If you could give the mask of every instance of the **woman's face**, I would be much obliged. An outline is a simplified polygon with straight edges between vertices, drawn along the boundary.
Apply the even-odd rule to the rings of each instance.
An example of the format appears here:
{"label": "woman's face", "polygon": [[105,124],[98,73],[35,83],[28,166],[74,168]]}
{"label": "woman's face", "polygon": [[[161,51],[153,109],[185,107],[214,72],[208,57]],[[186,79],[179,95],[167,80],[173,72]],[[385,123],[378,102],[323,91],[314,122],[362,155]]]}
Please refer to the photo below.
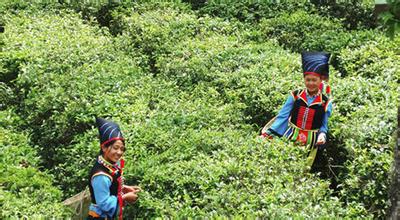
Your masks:
{"label": "woman's face", "polygon": [[304,78],[305,85],[307,89],[310,93],[314,93],[318,92],[320,83],[321,83],[321,78],[318,76],[310,74],[306,74]]}
{"label": "woman's face", "polygon": [[117,140],[111,146],[107,147],[102,147],[103,151],[103,155],[106,160],[112,163],[116,163],[119,159],[120,160],[123,155],[125,151],[125,147],[122,141],[121,140]]}

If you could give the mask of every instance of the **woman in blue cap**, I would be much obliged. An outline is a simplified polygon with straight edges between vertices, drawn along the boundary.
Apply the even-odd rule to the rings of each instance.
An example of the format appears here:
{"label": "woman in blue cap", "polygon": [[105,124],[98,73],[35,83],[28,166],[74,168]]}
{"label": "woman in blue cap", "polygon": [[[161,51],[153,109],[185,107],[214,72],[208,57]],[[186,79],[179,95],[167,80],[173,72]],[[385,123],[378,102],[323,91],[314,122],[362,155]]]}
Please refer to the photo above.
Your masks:
{"label": "woman in blue cap", "polygon": [[101,147],[100,153],[89,175],[89,187],[91,198],[91,204],[89,208],[89,215],[87,219],[115,219],[118,213],[119,219],[122,219],[122,210],[125,202],[132,203],[136,201],[138,197],[137,193],[141,190],[136,186],[127,186],[123,184],[123,173],[124,161],[122,157],[125,151],[125,140],[122,135],[120,128],[116,123],[100,118],[96,118],[96,122],[99,130]]}
{"label": "woman in blue cap", "polygon": [[305,87],[304,89],[296,90],[291,92],[271,127],[261,133],[261,137],[270,139],[276,136],[280,137],[284,137],[307,146],[311,149],[307,161],[307,165],[311,167],[317,152],[317,145],[324,145],[326,142],[326,135],[328,131],[328,120],[332,111],[332,105],[328,96],[322,93],[320,88],[323,76],[327,76],[329,72],[329,60],[330,54],[322,52],[302,52],[302,58],[303,72]]}

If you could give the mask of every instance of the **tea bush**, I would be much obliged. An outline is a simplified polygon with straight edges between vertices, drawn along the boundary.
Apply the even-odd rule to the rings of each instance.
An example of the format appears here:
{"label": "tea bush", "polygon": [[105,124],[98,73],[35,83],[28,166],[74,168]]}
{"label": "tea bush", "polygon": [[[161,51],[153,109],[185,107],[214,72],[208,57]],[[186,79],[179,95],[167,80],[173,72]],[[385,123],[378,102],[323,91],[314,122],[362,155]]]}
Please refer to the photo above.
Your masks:
{"label": "tea bush", "polygon": [[375,9],[375,1],[351,0],[353,1],[313,1],[318,9],[318,14],[322,15],[322,16],[338,18],[340,19],[344,27],[348,30],[373,29],[377,27],[377,21],[374,9]]}
{"label": "tea bush", "polygon": [[137,12],[133,9],[127,12],[119,13],[116,17],[122,33],[116,40],[119,48],[131,55],[131,51],[140,51],[142,55],[146,58],[141,66],[154,73],[158,73],[156,62],[156,58],[161,55],[167,56],[172,50],[174,45],[179,42],[197,36],[201,37],[209,35],[215,32],[228,35],[233,34],[237,31],[238,27],[220,19],[212,19],[208,17],[198,18],[192,13],[184,13],[168,8],[164,10],[159,9],[146,11],[141,13]]}
{"label": "tea bush", "polygon": [[[293,216],[293,210],[303,210],[297,214],[299,218],[306,216],[312,217],[321,216],[329,217],[345,215],[346,211],[340,207],[338,199],[326,197],[322,192],[330,194],[328,183],[306,174],[304,161],[305,149],[276,139],[271,143],[264,143],[251,138],[255,133],[246,133],[236,129],[227,128],[220,131],[214,131],[207,129],[186,130],[183,134],[172,136],[171,144],[165,141],[168,148],[163,151],[154,152],[151,148],[160,144],[144,144],[143,140],[155,143],[156,139],[151,135],[133,137],[129,135],[127,140],[127,151],[125,155],[127,166],[125,170],[128,184],[140,184],[144,190],[138,203],[134,206],[129,206],[124,210],[127,216],[155,217],[160,216],[180,217],[199,216],[228,216],[232,215],[270,217],[284,217]],[[87,135],[78,146],[83,146],[83,152],[87,153],[88,147],[85,143],[91,143],[89,148],[93,154],[98,151],[98,142],[92,140],[97,131],[95,130]],[[142,130],[137,126],[133,126],[128,123],[121,126],[127,130],[127,134],[135,134],[137,129]],[[154,134],[158,137],[156,129],[145,128],[148,134]],[[150,118],[147,122],[160,123],[156,118]]]}
{"label": "tea bush", "polygon": [[[175,16],[176,12],[169,10],[162,12],[156,10],[141,14],[136,13],[124,18],[125,23],[123,33],[118,39],[118,44],[126,51],[137,49],[148,55],[149,61],[146,65],[151,67],[150,71],[167,80],[174,80],[183,89],[192,90],[194,85],[207,86],[213,86],[229,102],[243,101],[247,106],[245,110],[247,116],[252,117],[251,122],[262,124],[265,119],[260,119],[271,112],[278,103],[275,99],[271,100],[274,104],[260,103],[264,94],[272,93],[281,96],[280,91],[285,95],[292,88],[285,87],[290,84],[286,78],[302,75],[296,74],[299,62],[294,62],[294,57],[285,58],[290,55],[269,41],[261,45],[247,42],[246,36],[251,35],[252,31],[245,31],[242,26],[208,18],[197,19],[193,14],[180,14],[180,17]],[[270,79],[278,80],[286,86],[265,83]],[[266,106],[272,107],[269,111],[265,110]],[[251,88],[252,91],[240,88]],[[269,73],[274,73],[273,78]],[[277,62],[283,64],[278,66]]]}
{"label": "tea bush", "polygon": [[59,1],[61,5],[59,5],[63,8],[71,9],[82,14],[82,17],[87,20],[91,20],[95,19],[100,26],[108,27],[111,33],[115,35],[120,34],[121,29],[120,24],[121,19],[120,18],[121,14],[130,13],[133,11],[137,13],[143,13],[148,11],[158,9],[156,10],[174,9],[178,11],[185,12],[190,11],[190,6],[187,4],[180,1],[169,2],[167,1],[145,1],[141,0],[137,1],[88,1],[84,2],[73,0],[72,1]]}
{"label": "tea bush", "polygon": [[376,79],[378,81],[385,80],[399,83],[399,64],[398,60],[400,56],[400,52],[397,46],[400,42],[400,37],[397,37],[392,40],[382,35],[376,37],[374,41],[367,41],[361,46],[355,49],[346,49],[340,52],[338,69],[345,75],[359,75],[368,78]]}
{"label": "tea bush", "polygon": [[[283,102],[287,91],[298,86],[290,84],[290,80],[299,80],[302,74],[296,75],[295,72],[300,72],[297,64],[293,62],[293,58],[289,58],[290,62],[286,66],[282,61],[288,53],[279,53],[272,43],[265,43],[265,48],[251,45],[247,42],[240,42],[240,35],[236,38],[218,34],[204,38],[195,36],[189,40],[182,40],[173,46],[169,53],[160,52],[155,64],[158,68],[158,76],[177,82],[181,88],[191,90],[194,84],[201,87],[205,85],[215,87],[226,101],[242,101],[247,94],[251,94],[247,100],[250,102],[254,101],[254,105],[244,102],[253,111],[261,102],[255,98],[254,94],[259,94],[253,90],[260,91],[260,96],[267,97],[269,102],[275,99],[275,105],[264,105],[270,107],[268,112],[271,117],[277,110],[275,106]],[[352,153],[357,146],[346,144],[351,135],[350,129],[345,129],[346,123],[355,116],[350,113],[370,103],[395,102],[392,95],[386,95],[384,91],[386,81],[374,86],[373,79],[359,77],[352,78],[337,79],[336,91],[342,91],[337,98],[339,114],[333,118],[333,126],[332,130],[335,137],[336,148],[344,147]],[[292,74],[280,74],[270,79],[283,80],[285,87],[276,82],[268,84],[269,74],[261,75],[263,71],[254,71],[261,69],[257,63],[266,61],[259,54],[262,50],[275,52],[265,56],[270,59],[272,54],[276,53],[276,58],[265,66],[272,66],[277,63],[282,64],[274,68],[278,69],[287,66]],[[356,47],[378,36],[374,31],[358,31],[348,35],[359,35],[355,42],[351,41],[338,45],[339,50],[349,46]],[[368,212],[362,208],[363,204],[353,201],[346,201],[345,197],[350,195],[350,189],[357,189],[349,187],[347,191],[343,191],[343,200],[349,205],[350,215],[359,216],[368,216]],[[387,206],[384,196],[385,190],[372,194],[367,203],[378,200],[378,206],[384,210]],[[393,124],[388,117],[382,120],[387,124],[387,129],[376,135],[387,134],[393,132]],[[354,161],[352,156],[347,156],[349,163],[346,163],[348,169],[353,169],[361,164],[351,164],[350,161]],[[387,143],[387,136],[370,140],[374,143]],[[339,181],[355,178],[351,173],[349,176],[343,175]],[[383,171],[389,172],[385,161]],[[390,154],[377,160],[389,159]],[[341,170],[345,172],[355,173],[355,170]],[[393,91],[393,83],[386,89]],[[388,182],[382,182],[384,190]],[[353,94],[353,98],[348,99],[349,94]],[[262,112],[259,116],[268,116]],[[357,116],[361,120],[366,116]],[[266,78],[265,82],[261,81],[262,77]],[[373,213],[379,216],[384,213]],[[335,124],[335,119],[338,120],[339,124]],[[264,84],[266,89],[260,89]],[[271,93],[264,93],[264,91],[271,91]],[[339,134],[350,135],[345,137]],[[272,92],[276,96],[271,97]],[[254,112],[248,114],[254,116]],[[275,71],[264,71],[270,73]],[[345,123],[340,123],[343,119]],[[366,126],[357,128],[362,129]]]}
{"label": "tea bush", "polygon": [[227,102],[238,102],[243,103],[245,107],[243,112],[249,119],[253,123],[261,124],[265,123],[266,117],[271,116],[276,109],[276,106],[281,104],[282,97],[286,97],[290,89],[296,89],[295,85],[291,84],[292,80],[301,78],[301,74],[298,73],[299,66],[299,62],[298,58],[270,43],[267,43],[259,45],[239,43],[236,39],[218,35],[207,38],[196,40],[191,40],[182,42],[176,46],[172,53],[167,56],[161,56],[157,62],[160,70],[160,75],[168,79],[173,79],[182,87],[190,90],[193,86],[198,84],[211,86],[215,88]]}
{"label": "tea bush", "polygon": [[[3,127],[7,124],[2,124],[0,128],[0,166],[2,173],[0,180],[0,202],[2,207],[0,214],[2,218],[45,217],[65,217],[69,216],[69,212],[60,202],[62,192],[57,188],[52,185],[52,176],[47,173],[39,170],[39,159],[35,149],[29,145],[29,139],[27,134],[16,131],[9,127]],[[10,121],[14,120],[14,116],[8,112],[2,111],[1,114]]]}
{"label": "tea bush", "polygon": [[303,50],[316,50],[320,49],[324,50],[324,48],[308,48],[302,45],[310,46],[308,42],[312,42],[317,41],[314,47],[324,47],[325,44],[331,46],[328,42],[324,41],[327,38],[331,38],[333,33],[339,33],[344,30],[341,23],[338,19],[332,19],[316,15],[312,15],[305,11],[298,11],[294,12],[286,12],[274,18],[268,19],[263,19],[260,24],[260,32],[267,38],[276,38],[281,45],[293,51],[301,52]]}
{"label": "tea bush", "polygon": [[329,217],[345,215],[345,210],[338,206],[338,200],[334,197],[327,199],[322,192],[329,193],[328,184],[314,178],[304,176],[304,149],[283,142],[278,140],[271,143],[263,143],[257,142],[249,136],[241,134],[235,131],[226,131],[224,137],[214,136],[214,141],[221,142],[224,148],[209,154],[199,153],[191,160],[184,160],[172,161],[161,164],[159,162],[165,155],[154,155],[144,162],[140,163],[135,170],[142,173],[140,183],[145,189],[137,208],[129,209],[128,213],[149,217],[160,216],[182,217],[195,216],[228,216],[235,215],[244,216],[273,217],[282,218],[291,216],[304,217]]}
{"label": "tea bush", "polygon": [[387,175],[392,172],[393,154],[393,148],[395,144],[395,140],[392,135],[396,129],[396,109],[398,105],[398,77],[399,77],[397,57],[393,43],[383,39],[381,44],[372,41],[368,41],[358,49],[345,49],[339,59],[348,71],[346,77],[335,79],[334,84],[336,88],[335,99],[337,114],[332,117],[332,127],[331,131],[336,138],[340,140],[342,146],[346,148],[348,160],[343,164],[345,168],[340,177],[342,181],[340,195],[341,199],[347,204],[354,204],[361,201],[363,206],[376,216],[385,216],[389,206],[388,197],[389,188],[391,179]]}
{"label": "tea bush", "polygon": [[38,13],[32,16],[27,13],[12,17],[8,17],[7,30],[4,37],[6,46],[0,55],[1,64],[4,76],[10,80],[5,81],[15,89],[20,100],[17,111],[24,119],[26,126],[31,129],[32,140],[38,145],[46,167],[51,167],[58,161],[53,156],[57,146],[68,144],[73,139],[74,135],[81,133],[88,129],[98,109],[106,109],[111,113],[117,110],[117,105],[111,105],[112,101],[119,99],[114,94],[124,90],[130,80],[140,74],[140,70],[135,67],[135,59],[119,57],[118,52],[113,49],[111,38],[102,30],[83,23],[80,17],[64,11],[60,16],[52,13]]}
{"label": "tea bush", "polygon": [[206,14],[211,15],[217,16],[225,19],[230,20],[236,19],[243,22],[254,23],[258,23],[262,18],[267,19],[275,17],[283,12],[294,12],[300,8],[310,12],[315,12],[315,8],[312,3],[304,2],[295,2],[297,1],[288,2],[276,3],[272,1],[208,1],[204,5],[198,9],[198,13],[202,15]]}
{"label": "tea bush", "polygon": [[39,11],[43,9],[47,9],[58,8],[60,5],[58,1],[54,0],[43,1],[37,0],[26,0],[28,1],[20,0],[4,0],[0,2],[0,11],[4,12],[8,11],[9,12],[17,13],[24,10],[29,11],[35,12]]}
{"label": "tea bush", "polygon": [[203,4],[196,4],[193,8],[197,10],[200,15],[208,14],[231,20],[235,19],[252,24],[257,23],[263,19],[268,19],[276,17],[283,13],[292,13],[298,10],[304,11],[311,15],[317,15],[325,17],[336,18],[340,19],[342,24],[347,30],[366,29],[374,28],[377,26],[376,17],[374,14],[374,1],[365,1],[355,0],[347,2],[343,1],[285,1],[281,2],[269,1],[241,1],[231,0],[229,1],[208,1]]}
{"label": "tea bush", "polygon": [[[386,211],[389,206],[387,199],[391,179],[387,176],[391,171],[391,167],[393,160],[393,150],[395,143],[394,138],[390,135],[395,131],[396,101],[376,107],[365,106],[352,114],[353,120],[346,123],[345,128],[343,124],[341,131],[347,137],[344,137],[346,146],[349,150],[351,159],[345,164],[349,172],[343,179],[344,180],[342,194],[341,198],[347,202],[362,201],[364,205],[372,213],[382,216],[386,214]],[[396,94],[391,96],[396,99]]]}

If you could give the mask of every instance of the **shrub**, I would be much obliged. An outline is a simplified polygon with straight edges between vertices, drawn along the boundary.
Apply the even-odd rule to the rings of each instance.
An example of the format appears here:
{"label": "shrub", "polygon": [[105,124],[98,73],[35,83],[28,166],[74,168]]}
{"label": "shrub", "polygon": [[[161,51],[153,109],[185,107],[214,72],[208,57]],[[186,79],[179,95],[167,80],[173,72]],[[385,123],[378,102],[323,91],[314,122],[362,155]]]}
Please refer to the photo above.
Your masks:
{"label": "shrub", "polygon": [[378,78],[389,81],[399,81],[399,63],[397,62],[400,52],[397,46],[400,42],[400,37],[394,38],[392,42],[386,37],[381,35],[374,40],[368,41],[363,45],[356,49],[350,49],[343,50],[338,58],[338,69],[345,75],[359,75],[364,77],[373,79]]}
{"label": "shrub", "polygon": [[373,41],[382,36],[378,31],[374,30],[363,30],[347,31],[343,31],[339,32],[335,30],[329,30],[321,33],[317,36],[313,36],[308,39],[304,40],[301,45],[302,50],[317,51],[328,51],[334,56],[331,58],[331,62],[336,68],[337,66],[336,62],[337,57],[343,49],[352,49],[357,48],[364,45],[367,41]]}
{"label": "shrub", "polygon": [[250,123],[264,124],[268,118],[272,118],[272,114],[276,112],[276,106],[281,104],[290,90],[296,88],[296,79],[300,79],[301,75],[299,69],[299,57],[282,50],[271,43],[259,44],[260,45],[240,43],[238,39],[221,35],[216,35],[205,38],[183,41],[175,46],[172,53],[167,56],[159,56],[157,63],[160,71],[160,75],[168,79],[175,80],[182,88],[191,90],[194,85],[205,85],[215,87],[225,101],[235,103],[239,102],[244,104],[244,115],[249,118]]}
{"label": "shrub", "polygon": [[[309,176],[305,177],[303,172],[304,166],[303,156],[305,152],[300,148],[280,141],[264,144],[256,142],[250,137],[231,130],[225,130],[225,136],[216,136],[213,141],[225,147],[210,154],[199,153],[191,160],[182,160],[161,162],[165,156],[162,154],[149,157],[133,169],[141,173],[140,185],[145,189],[136,208],[127,210],[128,215],[134,215],[149,217],[161,216],[182,217],[194,216],[198,217],[213,216],[250,216],[282,218],[292,216],[303,217],[331,217],[344,215],[346,211],[339,207],[337,199],[326,197],[329,192],[327,183]],[[170,158],[169,153],[165,158]]]}
{"label": "shrub", "polygon": [[114,49],[110,37],[101,30],[83,23],[78,16],[63,12],[60,16],[52,14],[40,13],[30,16],[23,13],[19,16],[9,16],[7,26],[11,30],[5,35],[6,50],[0,54],[0,62],[6,74],[10,74],[16,79],[8,83],[16,88],[17,94],[22,101],[18,106],[18,112],[24,119],[26,128],[31,129],[33,142],[38,145],[42,157],[47,167],[51,167],[58,161],[53,156],[57,146],[69,144],[75,135],[88,129],[94,115],[98,112],[107,112],[111,114],[116,111],[118,106],[111,103],[118,100],[117,94],[127,88],[130,79],[140,75],[140,70],[135,67],[136,60],[121,57]]}
{"label": "shrub", "polygon": [[6,108],[12,104],[16,104],[16,98],[14,92],[12,88],[6,84],[2,82],[0,82],[0,110],[5,110]]}
{"label": "shrub", "polygon": [[182,13],[176,10],[170,9],[161,10],[157,9],[139,13],[133,10],[129,13],[125,12],[118,15],[118,20],[122,34],[117,39],[117,44],[122,51],[127,51],[128,54],[133,55],[130,51],[140,51],[146,57],[145,62],[141,66],[148,69],[157,75],[158,71],[156,64],[156,58],[162,55],[166,55],[170,53],[175,44],[183,40],[190,39],[197,36],[202,37],[215,32],[225,34],[234,34],[237,28],[233,25],[230,25],[229,22],[224,22],[220,20],[211,19],[208,17],[198,19],[193,13]]}
{"label": "shrub", "polygon": [[[2,196],[0,200],[2,207],[0,214],[1,218],[12,218],[35,217],[66,217],[70,214],[67,209],[63,207],[60,201],[62,194],[60,190],[52,186],[52,178],[49,174],[38,169],[39,161],[36,151],[28,144],[29,140],[26,134],[20,133],[13,130],[0,127],[0,158],[2,162],[0,165],[2,172],[0,179],[0,192]],[[5,113],[7,116],[12,117],[9,113]]]}
{"label": "shrub", "polygon": [[128,13],[131,9],[136,12],[141,13],[151,10],[158,10],[173,9],[184,12],[189,10],[189,4],[181,3],[180,1],[170,2],[142,1],[144,0],[134,1],[85,1],[85,2],[73,0],[72,1],[59,1],[62,8],[68,8],[80,13],[84,19],[89,20],[96,20],[100,26],[104,26],[109,28],[111,33],[115,35],[119,34],[120,32],[119,15],[122,13]]}
{"label": "shrub", "polygon": [[9,12],[13,12],[17,13],[20,11],[26,10],[28,11],[35,12],[39,11],[43,9],[48,9],[57,8],[61,5],[56,1],[52,0],[48,1],[44,1],[32,0],[27,1],[21,0],[4,0],[0,2],[0,11],[4,12],[8,11]]}
{"label": "shrub", "polygon": [[256,23],[263,19],[267,19],[275,17],[283,12],[292,13],[300,8],[306,11],[316,11],[311,3],[294,2],[287,2],[277,3],[270,1],[207,1],[203,7],[199,8],[198,13],[202,15],[206,14],[216,16],[229,20],[236,19],[242,22]]}
{"label": "shrub", "polygon": [[[271,38],[276,38],[281,45],[293,51],[300,52],[303,50],[309,49],[316,50],[321,48],[304,48],[303,46],[304,42],[312,42],[321,36],[325,36],[326,31],[330,34],[326,35],[330,37],[332,33],[342,32],[343,28],[339,20],[326,18],[318,15],[309,14],[305,11],[295,11],[297,12],[290,13],[286,12],[281,15],[274,18],[261,20],[260,27],[262,33],[266,39]],[[316,47],[324,47],[324,44],[317,44]]]}
{"label": "shrub", "polygon": [[[376,30],[361,30],[347,31],[343,26],[338,19],[325,17],[317,15],[309,14],[304,11],[298,11],[294,13],[286,13],[274,18],[263,20],[260,24],[260,30],[255,39],[262,40],[273,38],[277,40],[282,46],[295,52],[310,51],[325,51],[332,54],[331,60],[331,64],[342,73],[346,75],[346,71],[340,62],[344,62],[354,66],[358,64],[350,64],[353,62],[342,61],[342,53],[355,53],[352,51],[369,44],[377,44],[378,41],[382,43],[388,41],[382,34]],[[389,43],[385,43],[390,48],[394,46]],[[358,59],[352,55],[352,59]],[[370,57],[366,52],[365,56]],[[352,70],[350,72],[358,72]]]}
{"label": "shrub", "polygon": [[286,1],[282,2],[268,1],[238,1],[232,0],[230,1],[208,1],[203,4],[192,5],[201,15],[208,14],[231,20],[234,19],[253,24],[258,22],[263,19],[268,19],[276,17],[283,13],[292,13],[298,10],[304,11],[311,15],[316,15],[340,19],[344,27],[349,30],[360,29],[368,29],[376,27],[376,18],[374,14],[374,4],[370,1],[364,1],[354,0],[350,2],[338,1]]}
{"label": "shrub", "polygon": [[318,9],[318,14],[326,17],[339,18],[344,26],[347,30],[351,30],[372,29],[377,27],[377,21],[374,12],[375,5],[373,1],[367,1],[353,0],[351,1],[314,1],[314,3]]}
{"label": "shrub", "polygon": [[391,167],[393,160],[393,153],[394,139],[392,136],[396,129],[396,107],[398,106],[397,97],[397,82],[379,77],[372,79],[368,79],[358,76],[354,76],[341,79],[336,81],[335,100],[337,110],[331,119],[331,131],[336,138],[340,141],[348,153],[347,160],[344,164],[344,168],[339,176],[340,182],[340,198],[346,204],[354,204],[358,203],[363,206],[372,214],[376,217],[385,216],[389,206],[388,198],[390,182],[392,180],[387,176],[391,171]]}

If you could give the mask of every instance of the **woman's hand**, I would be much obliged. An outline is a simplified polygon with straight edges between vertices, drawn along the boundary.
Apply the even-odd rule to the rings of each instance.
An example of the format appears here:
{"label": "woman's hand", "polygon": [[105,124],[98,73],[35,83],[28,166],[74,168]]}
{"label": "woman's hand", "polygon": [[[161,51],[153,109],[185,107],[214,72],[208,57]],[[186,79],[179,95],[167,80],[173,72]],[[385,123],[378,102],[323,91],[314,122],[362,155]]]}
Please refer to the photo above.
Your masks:
{"label": "woman's hand", "polygon": [[127,192],[129,193],[124,193],[122,196],[123,201],[125,201],[129,203],[135,203],[137,201],[138,197],[138,195],[136,193],[132,192]]}
{"label": "woman's hand", "polygon": [[131,186],[131,189],[132,187],[135,192],[139,192],[143,190],[138,186]]}
{"label": "woman's hand", "polygon": [[132,192],[137,193],[141,191],[141,188],[138,186],[133,186],[123,185],[122,190],[123,193],[127,193]]}
{"label": "woman's hand", "polygon": [[322,145],[326,143],[326,135],[325,133],[321,133],[318,135],[317,142],[316,144],[318,145]]}
{"label": "woman's hand", "polygon": [[259,138],[264,139],[273,139],[273,136],[269,134],[266,132],[262,133],[259,137]]}

